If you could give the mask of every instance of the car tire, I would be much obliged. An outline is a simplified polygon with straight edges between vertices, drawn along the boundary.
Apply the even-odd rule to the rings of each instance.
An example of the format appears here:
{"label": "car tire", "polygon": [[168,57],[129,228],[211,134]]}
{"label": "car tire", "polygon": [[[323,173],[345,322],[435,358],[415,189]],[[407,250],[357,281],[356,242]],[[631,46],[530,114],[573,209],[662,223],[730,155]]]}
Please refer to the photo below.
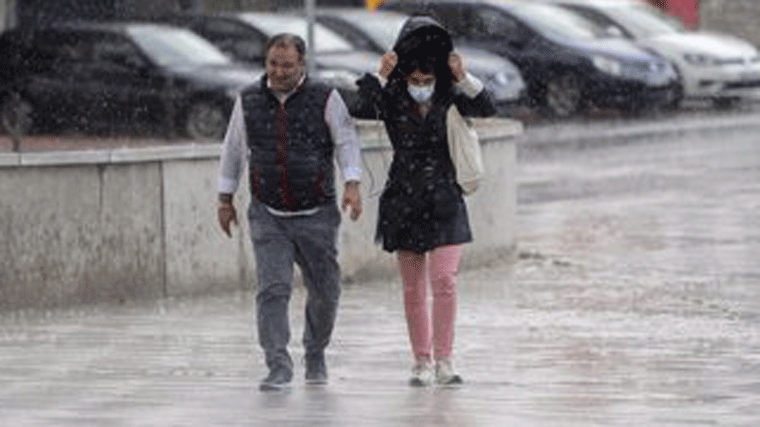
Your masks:
{"label": "car tire", "polygon": [[582,102],[582,85],[581,78],[573,73],[563,73],[554,76],[546,82],[543,100],[543,106],[547,113],[555,118],[568,118],[573,116],[580,110]]}
{"label": "car tire", "polygon": [[188,108],[184,123],[184,130],[187,137],[198,140],[219,140],[223,139],[228,123],[229,118],[221,104],[208,101],[196,101]]}
{"label": "car tire", "polygon": [[11,135],[25,135],[31,133],[35,125],[35,113],[33,104],[27,100],[22,96],[18,94],[12,94],[5,97],[0,105],[0,124],[5,132]]}
{"label": "car tire", "polygon": [[667,110],[674,111],[680,108],[683,101],[685,97],[683,86],[679,83],[674,87],[670,100],[663,106]]}

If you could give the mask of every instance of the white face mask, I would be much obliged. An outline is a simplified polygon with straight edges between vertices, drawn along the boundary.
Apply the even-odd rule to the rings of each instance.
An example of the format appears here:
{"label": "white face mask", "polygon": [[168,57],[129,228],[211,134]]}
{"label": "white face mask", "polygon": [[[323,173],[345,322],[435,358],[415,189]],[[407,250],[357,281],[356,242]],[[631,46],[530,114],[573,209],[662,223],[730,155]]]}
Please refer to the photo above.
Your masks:
{"label": "white face mask", "polygon": [[408,84],[407,89],[410,95],[416,102],[420,103],[424,103],[429,101],[432,96],[434,92],[435,86],[435,82],[428,85],[419,86],[415,85]]}

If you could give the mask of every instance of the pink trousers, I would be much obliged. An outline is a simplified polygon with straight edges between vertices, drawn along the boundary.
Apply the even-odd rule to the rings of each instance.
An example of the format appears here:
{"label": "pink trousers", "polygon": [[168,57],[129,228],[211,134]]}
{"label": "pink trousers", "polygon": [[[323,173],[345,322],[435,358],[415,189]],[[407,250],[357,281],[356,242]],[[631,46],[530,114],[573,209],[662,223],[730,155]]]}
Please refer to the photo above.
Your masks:
{"label": "pink trousers", "polygon": [[[462,251],[461,245],[451,245],[436,248],[426,253],[419,253],[408,251],[397,251],[398,265],[404,289],[404,304],[409,336],[415,360],[438,360],[449,357],[452,353],[457,305],[457,277]],[[428,287],[432,288],[432,318],[429,313]]]}

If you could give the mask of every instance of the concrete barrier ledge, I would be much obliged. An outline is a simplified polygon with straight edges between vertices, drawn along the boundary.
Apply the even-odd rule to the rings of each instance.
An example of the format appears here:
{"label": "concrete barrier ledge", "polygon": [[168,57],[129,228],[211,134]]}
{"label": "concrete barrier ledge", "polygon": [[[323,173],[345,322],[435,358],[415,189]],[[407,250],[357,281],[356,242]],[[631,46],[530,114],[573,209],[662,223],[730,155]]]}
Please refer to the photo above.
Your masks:
{"label": "concrete barrier ledge", "polygon": [[[252,288],[255,278],[255,268],[246,221],[239,221],[231,240],[221,232],[216,221],[216,186],[221,143],[191,143],[89,150],[9,153],[0,155],[0,224],[6,224],[6,233],[0,241],[0,311],[203,294]],[[522,132],[522,124],[510,119],[479,119],[474,122],[482,139],[486,173],[480,190],[467,198],[474,241],[467,248],[462,268],[470,268],[492,262],[510,262],[516,250],[514,223],[516,196],[516,141]],[[363,146],[362,161],[365,172],[362,187],[365,214],[356,222],[346,221],[339,232],[339,259],[343,280],[350,282],[396,275],[395,258],[374,242],[379,195],[392,155],[383,124],[378,122],[359,122],[358,127]],[[235,197],[241,220],[250,197],[246,182]]]}
{"label": "concrete barrier ledge", "polygon": [[0,154],[0,167],[35,166],[54,166],[100,164],[137,163],[178,160],[207,159],[218,158],[221,152],[221,143],[197,143],[189,142],[189,143],[144,147],[127,147],[111,149],[69,150],[60,150],[39,152],[7,153]]}
{"label": "concrete barrier ledge", "polygon": [[16,167],[21,165],[21,153],[0,153],[0,167]]}

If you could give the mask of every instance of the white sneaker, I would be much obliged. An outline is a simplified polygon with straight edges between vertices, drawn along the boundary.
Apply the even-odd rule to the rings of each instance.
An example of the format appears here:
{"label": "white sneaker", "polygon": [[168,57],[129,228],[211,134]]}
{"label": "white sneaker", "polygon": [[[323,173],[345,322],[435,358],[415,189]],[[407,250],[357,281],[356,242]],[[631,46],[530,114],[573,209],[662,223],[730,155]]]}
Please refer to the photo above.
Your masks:
{"label": "white sneaker", "polygon": [[433,378],[433,369],[429,361],[417,361],[412,368],[412,374],[409,381],[410,386],[417,387],[424,387],[432,384]]}
{"label": "white sneaker", "polygon": [[437,384],[444,385],[459,385],[463,383],[462,379],[459,375],[454,372],[453,363],[450,358],[444,358],[436,362],[435,371],[435,379]]}

